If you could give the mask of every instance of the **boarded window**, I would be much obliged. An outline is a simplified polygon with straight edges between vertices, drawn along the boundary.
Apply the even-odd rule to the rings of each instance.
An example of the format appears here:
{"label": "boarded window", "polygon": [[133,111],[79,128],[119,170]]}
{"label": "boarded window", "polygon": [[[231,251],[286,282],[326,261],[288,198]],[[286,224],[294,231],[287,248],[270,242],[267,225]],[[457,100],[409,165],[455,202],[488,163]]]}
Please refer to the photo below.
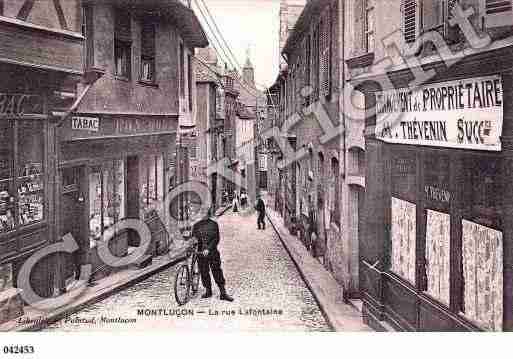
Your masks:
{"label": "boarded window", "polygon": [[391,207],[391,259],[391,271],[415,285],[416,282],[416,218],[416,205],[412,203],[393,197],[392,196]]}
{"label": "boarded window", "polygon": [[471,320],[484,329],[494,331],[502,331],[503,307],[503,239],[502,232],[463,219],[462,228],[462,243],[464,291],[464,316]]}

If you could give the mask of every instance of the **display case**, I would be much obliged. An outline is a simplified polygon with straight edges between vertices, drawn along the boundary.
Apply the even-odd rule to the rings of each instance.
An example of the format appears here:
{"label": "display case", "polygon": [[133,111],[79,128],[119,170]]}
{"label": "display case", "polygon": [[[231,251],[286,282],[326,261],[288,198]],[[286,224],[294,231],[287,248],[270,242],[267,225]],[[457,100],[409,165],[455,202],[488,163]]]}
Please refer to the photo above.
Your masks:
{"label": "display case", "polygon": [[[44,188],[44,167],[43,163],[44,149],[43,124],[36,121],[16,121],[6,120],[0,126],[0,234],[9,233],[20,227],[43,221],[44,217]],[[18,139],[17,144],[14,139]],[[18,171],[13,170],[18,167]]]}

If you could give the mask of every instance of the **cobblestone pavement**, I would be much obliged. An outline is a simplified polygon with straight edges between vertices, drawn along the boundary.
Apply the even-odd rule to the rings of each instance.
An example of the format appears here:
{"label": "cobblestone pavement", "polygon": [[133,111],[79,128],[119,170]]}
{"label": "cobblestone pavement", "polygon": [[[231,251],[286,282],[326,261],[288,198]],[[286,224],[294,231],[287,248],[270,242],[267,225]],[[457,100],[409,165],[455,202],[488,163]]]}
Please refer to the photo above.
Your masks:
{"label": "cobblestone pavement", "polygon": [[[173,292],[174,277],[178,266],[162,272],[144,281],[51,326],[46,330],[57,331],[80,331],[103,330],[113,331],[138,330],[181,330],[274,331],[328,331],[330,328],[323,317],[317,304],[273,230],[269,222],[265,231],[257,231],[256,226],[256,214],[235,214],[230,211],[219,220],[222,236],[220,248],[228,291],[235,299],[234,303],[223,302],[218,299],[218,291],[214,284],[214,297],[209,299],[201,299],[202,287],[197,296],[184,306],[180,307],[176,304]],[[251,314],[251,310],[257,311],[261,309],[270,310],[282,314],[260,315]],[[138,315],[138,310],[146,310],[151,315]],[[136,319],[135,323],[127,323],[131,319]],[[155,310],[160,312],[155,316]]]}

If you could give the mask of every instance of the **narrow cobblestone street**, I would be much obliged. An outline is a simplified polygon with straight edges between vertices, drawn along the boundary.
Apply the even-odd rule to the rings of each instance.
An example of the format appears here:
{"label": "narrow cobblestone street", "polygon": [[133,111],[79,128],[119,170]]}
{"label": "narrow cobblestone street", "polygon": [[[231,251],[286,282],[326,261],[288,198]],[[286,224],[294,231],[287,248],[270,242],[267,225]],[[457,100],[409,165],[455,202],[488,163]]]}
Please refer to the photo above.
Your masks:
{"label": "narrow cobblestone street", "polygon": [[[176,266],[160,273],[144,281],[51,326],[48,330],[58,331],[123,330],[160,330],[164,329],[179,330],[236,330],[325,331],[330,330],[317,304],[269,223],[264,231],[256,230],[256,215],[243,213],[237,214],[230,211],[219,220],[222,238],[220,248],[228,291],[236,300],[232,303],[223,302],[218,299],[217,289],[214,285],[214,297],[210,299],[200,299],[203,288],[187,305],[180,307],[176,304],[173,292],[173,284]],[[137,311],[142,309],[165,309],[169,312],[177,311],[190,313],[180,316],[175,315],[157,316],[138,316]],[[264,309],[282,311],[281,315],[258,315],[246,314],[250,309],[257,310]],[[137,323],[123,324],[102,322],[102,317],[114,319],[119,317],[124,319],[135,318]]]}

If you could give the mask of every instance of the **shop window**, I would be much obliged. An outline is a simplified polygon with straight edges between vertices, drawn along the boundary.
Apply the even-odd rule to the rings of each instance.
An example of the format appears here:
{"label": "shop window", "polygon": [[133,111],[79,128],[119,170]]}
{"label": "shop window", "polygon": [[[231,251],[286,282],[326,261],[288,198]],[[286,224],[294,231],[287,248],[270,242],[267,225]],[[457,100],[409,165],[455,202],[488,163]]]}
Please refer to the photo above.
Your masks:
{"label": "shop window", "polygon": [[43,124],[26,121],[19,121],[18,124],[18,178],[17,182],[18,192],[18,213],[20,225],[26,225],[43,220],[44,214],[44,194],[43,171],[44,142],[43,131]]}
{"label": "shop window", "polygon": [[154,83],[156,80],[156,70],[155,51],[156,33],[156,29],[154,24],[145,24],[142,26],[141,41],[141,81],[146,82]]}
{"label": "shop window", "polygon": [[428,154],[424,160],[424,193],[426,226],[425,241],[425,272],[426,284],[425,289],[427,294],[449,307],[450,301],[450,252],[451,244],[450,231],[451,227],[450,214],[450,204],[453,199],[451,190],[449,186],[450,180],[449,157]]}
{"label": "shop window", "polygon": [[140,175],[139,179],[140,187],[140,218],[145,218],[151,210],[159,210],[160,206],[163,202],[164,193],[163,174],[163,158],[162,154],[157,156],[148,156],[140,158]]}
{"label": "shop window", "polygon": [[0,234],[14,230],[16,225],[15,214],[15,198],[13,176],[14,157],[13,126],[11,121],[1,121],[0,124]]}
{"label": "shop window", "polygon": [[131,18],[128,12],[117,9],[115,13],[115,23],[114,46],[115,70],[116,76],[126,79],[130,79],[131,75],[131,46],[132,42],[131,27]]}
{"label": "shop window", "polygon": [[[43,124],[35,121],[17,121],[15,129],[13,121],[3,121],[0,128],[1,133],[0,156],[0,233],[13,231],[19,226],[23,226],[39,222],[44,219],[44,170],[43,165],[44,147]],[[17,155],[17,170],[14,171],[15,152]],[[14,138],[18,138],[18,143],[14,144]],[[16,130],[18,136],[14,136]]]}
{"label": "shop window", "polygon": [[126,216],[125,211],[125,173],[123,160],[106,161],[102,166],[93,167],[89,176],[89,199],[90,209],[89,213],[90,239],[95,240],[100,239],[103,234],[109,227],[118,222]]}

